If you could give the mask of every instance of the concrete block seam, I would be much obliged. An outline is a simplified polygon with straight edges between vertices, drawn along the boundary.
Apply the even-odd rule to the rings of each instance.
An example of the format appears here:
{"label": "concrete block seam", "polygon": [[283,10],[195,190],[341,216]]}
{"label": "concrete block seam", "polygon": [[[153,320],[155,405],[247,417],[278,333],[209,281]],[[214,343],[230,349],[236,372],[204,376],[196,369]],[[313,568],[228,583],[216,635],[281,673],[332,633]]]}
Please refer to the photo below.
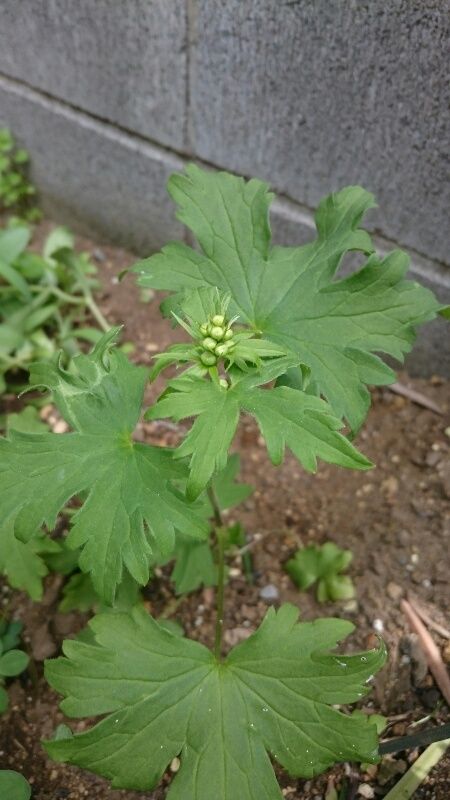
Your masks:
{"label": "concrete block seam", "polygon": [[[8,93],[18,96],[38,105],[43,110],[53,114],[57,114],[69,122],[91,131],[131,151],[158,162],[170,165],[172,170],[182,170],[190,160],[207,169],[227,169],[221,165],[210,163],[191,155],[180,152],[146,138],[139,134],[98,118],[65,102],[47,95],[17,80],[0,74],[0,89]],[[420,277],[424,277],[444,290],[450,290],[450,274],[448,267],[402,244],[386,238],[381,233],[373,233],[374,242],[378,253],[384,255],[391,250],[400,248],[405,250],[411,258],[411,271]],[[276,217],[310,230],[312,237],[315,233],[314,210],[307,207],[287,197],[278,195],[272,206],[272,229],[276,223]]]}

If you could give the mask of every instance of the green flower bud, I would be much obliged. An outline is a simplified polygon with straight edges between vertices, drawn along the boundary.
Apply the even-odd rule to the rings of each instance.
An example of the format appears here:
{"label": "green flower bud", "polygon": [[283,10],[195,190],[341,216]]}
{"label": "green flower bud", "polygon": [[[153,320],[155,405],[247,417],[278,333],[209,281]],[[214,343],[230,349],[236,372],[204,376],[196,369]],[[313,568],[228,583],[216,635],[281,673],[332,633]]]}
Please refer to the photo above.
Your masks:
{"label": "green flower bud", "polygon": [[212,317],[212,324],[216,326],[222,326],[224,322],[224,316],[222,315],[216,315]]}
{"label": "green flower bud", "polygon": [[222,378],[219,381],[220,386],[223,388],[228,389],[228,383],[226,379]]}
{"label": "green flower bud", "polygon": [[216,346],[215,351],[214,351],[217,356],[222,357],[226,355],[228,353],[229,349],[229,345],[224,343]]}
{"label": "green flower bud", "polygon": [[214,366],[217,362],[217,358],[216,357],[213,353],[209,352],[205,352],[200,355],[200,359],[204,365],[210,367]]}
{"label": "green flower bud", "polygon": [[225,332],[223,327],[217,326],[213,326],[210,331],[211,336],[215,339],[217,340],[221,340]]}
{"label": "green flower bud", "polygon": [[214,339],[208,337],[204,339],[203,340],[202,345],[205,349],[210,351],[214,351],[215,348],[217,343]]}
{"label": "green flower bud", "polygon": [[208,325],[205,323],[200,326],[200,331],[203,336],[207,336],[208,332]]}
{"label": "green flower bud", "polygon": [[230,328],[226,330],[224,336],[224,340],[226,341],[230,340],[233,336],[233,332]]}

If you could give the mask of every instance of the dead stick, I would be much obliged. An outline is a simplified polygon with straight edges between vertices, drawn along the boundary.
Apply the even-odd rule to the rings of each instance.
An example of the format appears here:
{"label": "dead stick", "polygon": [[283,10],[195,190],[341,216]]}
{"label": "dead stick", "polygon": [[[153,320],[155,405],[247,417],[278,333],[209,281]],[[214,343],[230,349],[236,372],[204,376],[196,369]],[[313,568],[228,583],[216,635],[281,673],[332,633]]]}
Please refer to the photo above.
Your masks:
{"label": "dead stick", "polygon": [[408,596],[408,600],[413,609],[418,615],[426,625],[437,632],[441,636],[446,639],[450,639],[450,631],[431,618],[427,612],[420,606],[418,605],[417,601]]}
{"label": "dead stick", "polygon": [[418,405],[430,410],[439,415],[443,414],[442,409],[433,401],[421,393],[401,383],[395,382],[387,386],[388,390],[392,391],[392,392],[409,399]]}
{"label": "dead stick", "polygon": [[408,601],[402,599],[401,604],[401,608],[407,619],[413,631],[418,635],[420,643],[424,651],[429,668],[435,679],[448,705],[450,706],[450,678],[444,664],[439,650],[428,631],[425,627],[421,620]]}

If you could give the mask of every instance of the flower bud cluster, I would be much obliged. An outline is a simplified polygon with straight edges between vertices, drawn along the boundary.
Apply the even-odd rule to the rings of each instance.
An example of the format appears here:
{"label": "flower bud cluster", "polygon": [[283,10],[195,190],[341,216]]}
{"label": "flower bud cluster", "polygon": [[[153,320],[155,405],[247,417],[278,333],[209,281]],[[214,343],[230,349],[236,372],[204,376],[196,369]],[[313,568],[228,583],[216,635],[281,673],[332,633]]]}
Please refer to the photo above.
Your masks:
{"label": "flower bud cluster", "polygon": [[203,337],[201,343],[202,351],[200,358],[203,364],[208,367],[215,366],[219,358],[224,358],[232,351],[235,346],[233,338],[233,332],[224,316],[220,314],[216,314],[208,321],[200,326],[200,331]]}

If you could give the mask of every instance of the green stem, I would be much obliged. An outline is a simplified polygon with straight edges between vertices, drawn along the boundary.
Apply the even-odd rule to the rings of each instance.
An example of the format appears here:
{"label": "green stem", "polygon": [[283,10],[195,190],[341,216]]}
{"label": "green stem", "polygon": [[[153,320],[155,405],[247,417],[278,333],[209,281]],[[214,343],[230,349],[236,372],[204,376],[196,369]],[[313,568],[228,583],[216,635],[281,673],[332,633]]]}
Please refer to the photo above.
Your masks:
{"label": "green stem", "polygon": [[85,294],[86,305],[89,309],[102,330],[107,333],[110,330],[111,326],[103,315],[90,293]]}
{"label": "green stem", "polygon": [[85,305],[85,300],[83,296],[83,298],[70,295],[65,292],[58,287],[52,286],[49,288],[45,287],[45,289],[40,285],[30,287],[32,292],[38,294],[44,291],[51,294],[68,304],[81,305]]}
{"label": "green stem", "polygon": [[216,613],[215,638],[215,647],[214,651],[216,659],[220,662],[221,658],[222,639],[224,624],[224,598],[225,576],[225,560],[224,556],[225,548],[224,530],[220,528],[216,530],[218,545],[218,581],[216,601]]}
{"label": "green stem", "polygon": [[[90,290],[85,284],[84,279],[81,283],[81,290],[83,294],[83,297],[79,297],[71,295],[65,292],[58,287],[50,287],[50,292],[61,300],[72,305],[84,305],[88,308],[102,330],[105,332],[109,331],[111,327],[97,305]],[[32,292],[41,291],[41,287],[32,287]]]}
{"label": "green stem", "polygon": [[429,746],[413,764],[391,791],[386,795],[385,800],[407,800],[413,796],[420,785],[426,778],[431,770],[444,755],[447,749],[450,745],[450,739],[435,742]]}
{"label": "green stem", "polygon": [[211,485],[208,489],[208,496],[212,505],[217,540],[218,554],[218,582],[216,594],[216,608],[215,641],[214,652],[217,662],[221,660],[222,641],[224,624],[224,599],[225,577],[225,529],[217,497]]}

